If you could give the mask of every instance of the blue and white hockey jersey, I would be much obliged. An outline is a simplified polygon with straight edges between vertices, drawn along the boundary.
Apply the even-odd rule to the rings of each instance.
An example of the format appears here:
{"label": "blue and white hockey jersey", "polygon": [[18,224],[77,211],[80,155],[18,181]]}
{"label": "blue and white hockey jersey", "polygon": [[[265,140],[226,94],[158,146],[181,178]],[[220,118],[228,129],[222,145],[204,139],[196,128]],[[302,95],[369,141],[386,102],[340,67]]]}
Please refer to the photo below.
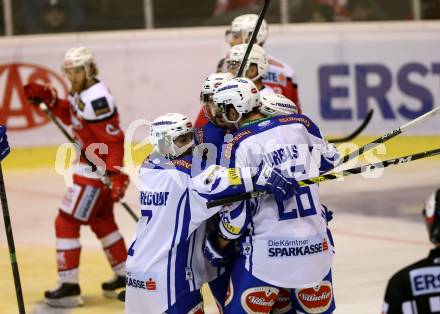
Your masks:
{"label": "blue and white hockey jersey", "polygon": [[201,249],[205,234],[204,221],[219,211],[220,207],[207,209],[206,202],[213,197],[220,197],[242,193],[254,189],[249,169],[228,169],[213,165],[198,175],[191,176],[191,157],[169,161],[153,153],[140,169],[141,188],[140,197],[141,218],[138,223],[135,238],[128,251],[126,283],[126,313],[162,313],[172,306],[176,301],[190,292],[201,288],[203,283],[215,278],[216,272],[205,259]]}
{"label": "blue and white hockey jersey", "polygon": [[[222,220],[219,226],[223,234],[231,239],[246,235],[241,244],[243,253],[246,257],[246,269],[255,277],[276,286],[287,288],[311,287],[317,285],[330,270],[334,253],[327,231],[327,226],[323,208],[320,203],[318,184],[300,188],[298,195],[284,202],[277,202],[273,195],[266,195],[254,201],[254,207],[250,212],[245,205],[241,213],[238,205],[232,210],[223,209],[220,213]],[[298,180],[314,177],[330,169],[337,160],[338,154],[335,148],[326,143],[317,127],[308,117],[298,114],[259,120],[241,128],[234,133],[234,138],[224,153],[231,158],[231,167],[255,167],[264,162],[287,172]],[[247,229],[242,229],[247,223]]]}

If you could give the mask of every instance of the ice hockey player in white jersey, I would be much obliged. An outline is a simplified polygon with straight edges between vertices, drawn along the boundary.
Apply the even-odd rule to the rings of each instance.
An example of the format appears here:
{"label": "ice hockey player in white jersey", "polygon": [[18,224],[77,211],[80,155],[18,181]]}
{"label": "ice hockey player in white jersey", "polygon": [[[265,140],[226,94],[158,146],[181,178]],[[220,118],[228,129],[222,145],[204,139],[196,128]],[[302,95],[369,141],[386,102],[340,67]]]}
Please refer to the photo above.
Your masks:
{"label": "ice hockey player in white jersey", "polygon": [[[325,209],[320,203],[318,184],[298,188],[294,198],[286,201],[278,201],[270,194],[253,201],[253,210],[238,212],[224,208],[220,213],[222,220],[219,227],[222,236],[205,247],[215,247],[211,256],[220,253],[229,240],[240,238],[242,254],[234,262],[230,284],[230,293],[225,302],[225,313],[245,313],[249,312],[270,313],[280,291],[280,287],[292,289],[292,308],[302,313],[332,313],[335,308],[331,276],[331,267],[334,254],[331,235],[327,228]],[[298,114],[268,118],[259,113],[260,96],[252,82],[242,78],[235,78],[219,86],[213,97],[214,103],[222,109],[224,120],[238,128],[226,152],[231,158],[230,167],[249,167],[264,163],[289,173],[298,180],[316,176],[333,167],[338,157],[337,151],[325,142],[319,129],[308,117]]]}
{"label": "ice hockey player in white jersey", "polygon": [[[193,129],[187,117],[176,113],[158,117],[151,123],[150,138],[155,150],[144,163],[140,170],[141,186],[140,199],[141,217],[137,227],[135,238],[128,251],[125,304],[126,313],[134,314],[141,313],[203,313],[203,305],[200,291],[201,285],[215,277],[215,269],[210,268],[203,256],[201,248],[205,234],[204,221],[217,212],[220,208],[207,209],[206,202],[213,198],[242,193],[254,189],[250,168],[236,169],[228,169],[213,165],[197,175],[192,169]],[[292,185],[278,176],[278,172],[274,170],[264,184],[255,187],[272,191],[275,189],[285,197],[293,195]],[[258,171],[254,178],[259,178],[263,172]]]}

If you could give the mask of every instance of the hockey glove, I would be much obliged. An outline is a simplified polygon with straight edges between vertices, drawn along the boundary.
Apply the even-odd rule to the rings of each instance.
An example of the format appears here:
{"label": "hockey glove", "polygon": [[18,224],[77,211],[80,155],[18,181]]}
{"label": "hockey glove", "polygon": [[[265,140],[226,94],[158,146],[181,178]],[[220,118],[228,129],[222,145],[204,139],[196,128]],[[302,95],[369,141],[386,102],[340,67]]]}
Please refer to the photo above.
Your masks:
{"label": "hockey glove", "polygon": [[0,125],[0,161],[1,161],[8,155],[10,151],[10,147],[8,143],[6,131],[6,127]]}
{"label": "hockey glove", "polygon": [[56,103],[58,99],[56,90],[52,87],[48,85],[44,85],[35,83],[31,83],[24,86],[24,93],[30,104],[38,106],[41,102],[45,103],[49,107],[53,107]]}
{"label": "hockey glove", "polygon": [[125,174],[120,172],[120,173],[109,174],[110,179],[111,183],[111,200],[115,202],[117,202],[124,197],[126,189],[127,189],[129,182],[129,177]]}
{"label": "hockey glove", "polygon": [[224,267],[229,264],[231,260],[234,253],[234,246],[232,241],[221,251],[215,247],[215,242],[219,233],[213,232],[207,235],[202,246],[202,250],[205,257],[214,267]]}
{"label": "hockey glove", "polygon": [[283,201],[288,199],[294,196],[299,188],[297,181],[291,177],[284,176],[280,170],[264,163],[261,163],[256,174],[253,179],[254,181],[254,190],[263,190],[274,194],[277,201]]}

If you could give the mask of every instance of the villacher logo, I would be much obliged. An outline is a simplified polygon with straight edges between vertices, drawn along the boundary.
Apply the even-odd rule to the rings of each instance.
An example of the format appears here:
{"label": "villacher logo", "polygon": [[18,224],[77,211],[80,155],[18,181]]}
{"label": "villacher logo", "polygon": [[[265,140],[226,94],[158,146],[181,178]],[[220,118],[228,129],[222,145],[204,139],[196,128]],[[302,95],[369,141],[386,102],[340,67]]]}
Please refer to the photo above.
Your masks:
{"label": "villacher logo", "polygon": [[60,98],[65,98],[67,94],[67,87],[61,76],[49,69],[35,64],[23,63],[0,64],[0,124],[7,125],[9,130],[25,130],[37,127],[46,124],[49,120],[44,113],[34,106],[28,104],[23,87],[27,84],[32,83],[49,84],[56,89]]}

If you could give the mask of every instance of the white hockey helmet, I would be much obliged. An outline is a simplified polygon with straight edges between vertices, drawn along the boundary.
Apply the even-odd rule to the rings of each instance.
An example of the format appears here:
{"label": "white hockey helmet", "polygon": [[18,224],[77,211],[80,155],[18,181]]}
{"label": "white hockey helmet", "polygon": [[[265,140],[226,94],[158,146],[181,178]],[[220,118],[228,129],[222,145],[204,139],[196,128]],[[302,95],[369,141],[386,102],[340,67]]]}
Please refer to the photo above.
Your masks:
{"label": "white hockey helmet", "polygon": [[[266,72],[269,64],[267,59],[265,50],[261,46],[254,44],[248,57],[248,59],[243,73],[247,73],[246,72],[252,64],[256,64],[258,72],[257,76],[251,79],[254,81],[262,77]],[[228,68],[234,68],[238,69],[245,54],[248,44],[242,44],[231,47],[227,59]]]}
{"label": "white hockey helmet", "polygon": [[216,112],[212,99],[212,97],[216,88],[223,83],[232,79],[233,75],[230,73],[212,73],[205,79],[201,86],[200,99],[205,116],[209,120],[213,120],[214,116],[215,116]]}
{"label": "white hockey helmet", "polygon": [[150,141],[153,146],[155,151],[169,158],[174,158],[180,156],[192,146],[195,144],[193,139],[189,142],[181,147],[177,146],[175,143],[175,139],[179,136],[190,133],[192,136],[193,132],[192,124],[189,120],[189,118],[179,113],[170,113],[158,117],[151,123],[150,130]]}
{"label": "white hockey helmet", "polygon": [[[258,15],[254,14],[245,14],[237,17],[231,22],[230,29],[226,35],[230,34],[235,37],[241,36],[243,43],[247,43],[250,39],[255,26],[258,19]],[[256,39],[256,43],[260,45],[264,44],[267,38],[268,34],[268,26],[265,20],[263,20],[257,35]]]}
{"label": "white hockey helmet", "polygon": [[92,64],[95,66],[95,70],[97,73],[97,69],[92,51],[88,48],[83,46],[84,47],[78,47],[70,48],[66,53],[64,57],[63,66],[63,71],[70,68],[83,67],[85,68],[87,79],[91,79],[98,74],[96,73],[91,74],[90,69]]}
{"label": "white hockey helmet", "polygon": [[[251,80],[244,78],[235,78],[220,85],[215,91],[213,98],[215,104],[222,112],[224,121],[231,123],[235,123],[239,122],[243,114],[251,112],[255,108],[261,105],[260,100],[260,95],[255,85]],[[234,121],[227,118],[227,110],[230,105],[238,112],[238,118]]]}
{"label": "white hockey helmet", "polygon": [[281,94],[270,94],[261,97],[261,107],[259,108],[259,112],[267,116],[275,116],[282,115],[297,114],[298,110],[297,106],[293,101]]}

